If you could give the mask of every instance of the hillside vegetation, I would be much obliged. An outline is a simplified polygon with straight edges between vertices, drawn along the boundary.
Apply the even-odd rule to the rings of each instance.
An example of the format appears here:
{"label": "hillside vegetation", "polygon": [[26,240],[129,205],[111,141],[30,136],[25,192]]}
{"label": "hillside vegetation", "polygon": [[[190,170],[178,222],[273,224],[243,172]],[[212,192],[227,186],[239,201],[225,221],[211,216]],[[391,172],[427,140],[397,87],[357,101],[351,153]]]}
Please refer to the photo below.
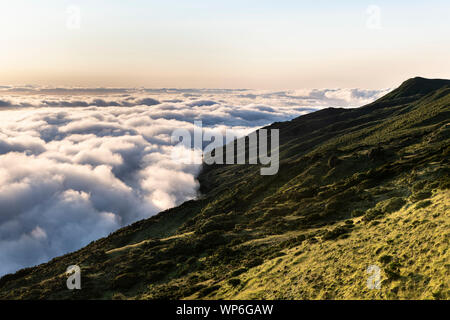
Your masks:
{"label": "hillside vegetation", "polygon": [[[450,206],[450,80],[434,80],[414,78],[404,82],[400,87],[373,103],[356,109],[329,108],[302,116],[287,122],[273,124],[267,128],[280,130],[280,167],[277,175],[261,177],[258,165],[205,165],[200,177],[202,197],[124,228],[79,250],[33,268],[24,269],[0,279],[0,299],[315,299],[449,299],[450,256],[449,252]],[[74,263],[81,267],[82,289],[70,291],[66,287],[66,268]],[[381,271],[381,286],[379,290],[367,288],[367,267],[377,265]]]}

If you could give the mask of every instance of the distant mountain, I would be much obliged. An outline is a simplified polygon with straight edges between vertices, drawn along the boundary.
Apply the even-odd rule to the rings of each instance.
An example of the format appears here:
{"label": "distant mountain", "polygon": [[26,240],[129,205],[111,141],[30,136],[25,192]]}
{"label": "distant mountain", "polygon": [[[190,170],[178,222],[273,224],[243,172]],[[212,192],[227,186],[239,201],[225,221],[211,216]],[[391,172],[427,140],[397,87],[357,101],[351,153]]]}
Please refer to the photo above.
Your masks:
{"label": "distant mountain", "polygon": [[[285,299],[450,299],[449,283],[450,179],[450,80],[434,80],[414,78],[406,81],[398,88],[369,105],[354,109],[329,108],[266,127],[280,129],[280,167],[277,175],[261,177],[258,165],[205,165],[199,177],[202,197],[124,228],[79,250],[33,268],[24,269],[0,279],[0,299],[154,299],[158,298]],[[66,268],[75,264],[81,267],[82,289],[70,291],[66,287]],[[375,275],[380,270],[380,289],[369,289],[367,279]]]}

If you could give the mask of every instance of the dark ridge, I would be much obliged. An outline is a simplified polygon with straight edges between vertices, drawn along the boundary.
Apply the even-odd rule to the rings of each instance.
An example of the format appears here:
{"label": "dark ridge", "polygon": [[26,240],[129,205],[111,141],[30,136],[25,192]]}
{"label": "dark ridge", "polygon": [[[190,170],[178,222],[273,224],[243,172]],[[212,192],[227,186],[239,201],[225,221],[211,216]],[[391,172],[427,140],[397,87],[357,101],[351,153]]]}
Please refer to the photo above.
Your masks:
{"label": "dark ridge", "polygon": [[446,87],[450,87],[450,80],[440,79],[428,79],[420,77],[416,77],[407,80],[402,83],[399,87],[380,99],[381,100],[404,98],[419,95],[425,95],[442,88]]}

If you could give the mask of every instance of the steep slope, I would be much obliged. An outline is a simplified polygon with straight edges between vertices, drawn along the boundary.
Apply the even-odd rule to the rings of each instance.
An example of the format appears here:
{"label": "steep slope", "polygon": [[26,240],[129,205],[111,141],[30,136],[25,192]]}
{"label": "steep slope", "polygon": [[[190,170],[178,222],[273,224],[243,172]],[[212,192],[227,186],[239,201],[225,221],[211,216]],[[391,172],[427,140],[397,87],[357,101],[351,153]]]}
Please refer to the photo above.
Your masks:
{"label": "steep slope", "polygon": [[[36,267],[24,269],[0,279],[0,298],[45,298],[58,299],[104,298],[267,298],[296,299],[449,298],[449,223],[450,85],[450,81],[415,78],[406,81],[397,89],[373,103],[357,109],[325,109],[282,123],[275,123],[268,127],[280,129],[280,167],[277,175],[261,176],[257,165],[205,165],[199,179],[203,194],[201,198],[124,228],[77,251]],[[66,287],[66,267],[78,264],[82,271],[82,290],[69,291]],[[368,290],[366,268],[376,264],[381,270],[381,290]]]}

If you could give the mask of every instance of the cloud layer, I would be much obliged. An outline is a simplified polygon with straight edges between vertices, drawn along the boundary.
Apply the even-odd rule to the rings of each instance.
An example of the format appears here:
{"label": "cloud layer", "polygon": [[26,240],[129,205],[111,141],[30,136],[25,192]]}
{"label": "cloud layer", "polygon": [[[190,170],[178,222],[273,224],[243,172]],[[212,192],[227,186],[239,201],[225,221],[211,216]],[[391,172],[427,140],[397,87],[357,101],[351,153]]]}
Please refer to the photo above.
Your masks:
{"label": "cloud layer", "polygon": [[385,91],[350,89],[269,92],[245,90],[149,89],[82,89],[20,87],[0,86],[0,230],[0,275],[40,263],[78,248],[121,227],[196,197],[199,184],[195,178],[199,171],[199,164],[183,164],[172,160],[173,145],[169,139],[173,130],[183,128],[192,130],[194,121],[202,120],[205,131],[231,129],[236,135],[241,136],[261,126],[277,121],[283,121],[323,107],[362,105],[382,95]]}

